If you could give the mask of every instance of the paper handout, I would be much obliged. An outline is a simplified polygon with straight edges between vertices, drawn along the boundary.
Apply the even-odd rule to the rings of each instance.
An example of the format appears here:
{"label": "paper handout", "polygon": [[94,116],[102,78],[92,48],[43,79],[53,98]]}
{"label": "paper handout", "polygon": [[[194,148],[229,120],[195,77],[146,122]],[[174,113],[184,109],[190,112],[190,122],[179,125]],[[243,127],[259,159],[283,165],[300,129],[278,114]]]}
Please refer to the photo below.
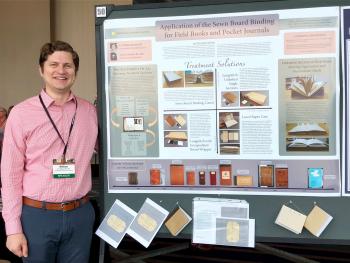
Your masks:
{"label": "paper handout", "polygon": [[135,219],[129,228],[127,232],[128,234],[145,247],[148,247],[158,231],[166,218],[168,216],[169,212],[157,204],[153,201],[151,199],[147,198],[142,206],[139,211]]}
{"label": "paper handout", "polygon": [[138,214],[126,205],[117,199],[114,203],[101,223],[99,227],[96,232],[97,235],[115,248],[117,248],[125,234],[128,228]]}

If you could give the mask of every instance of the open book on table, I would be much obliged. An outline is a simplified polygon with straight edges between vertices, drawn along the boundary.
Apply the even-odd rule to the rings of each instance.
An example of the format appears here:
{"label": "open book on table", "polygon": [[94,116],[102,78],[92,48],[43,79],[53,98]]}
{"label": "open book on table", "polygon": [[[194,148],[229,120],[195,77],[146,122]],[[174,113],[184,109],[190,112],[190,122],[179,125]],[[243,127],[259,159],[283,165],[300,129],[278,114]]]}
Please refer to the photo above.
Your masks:
{"label": "open book on table", "polygon": [[297,80],[294,80],[292,81],[290,89],[295,92],[305,97],[310,97],[314,95],[317,92],[324,88],[324,85],[327,83],[323,81],[315,81],[314,78],[310,77],[308,78],[301,78]]}
{"label": "open book on table", "polygon": [[288,134],[293,134],[297,135],[299,134],[303,135],[312,134],[323,135],[327,134],[327,131],[318,124],[316,123],[303,123],[299,124],[288,131]]}
{"label": "open book on table", "polygon": [[298,139],[294,139],[289,145],[288,143],[288,147],[328,147],[328,144],[318,139],[312,138],[311,139],[297,138]]}

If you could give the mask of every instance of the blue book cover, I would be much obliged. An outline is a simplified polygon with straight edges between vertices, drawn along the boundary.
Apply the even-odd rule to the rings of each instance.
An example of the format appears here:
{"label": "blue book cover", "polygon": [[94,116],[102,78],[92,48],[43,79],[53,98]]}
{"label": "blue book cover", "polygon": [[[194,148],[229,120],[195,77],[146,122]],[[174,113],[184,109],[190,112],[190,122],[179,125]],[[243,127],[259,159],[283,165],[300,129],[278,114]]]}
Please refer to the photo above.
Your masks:
{"label": "blue book cover", "polygon": [[323,186],[323,168],[308,168],[308,187],[311,188],[322,188]]}

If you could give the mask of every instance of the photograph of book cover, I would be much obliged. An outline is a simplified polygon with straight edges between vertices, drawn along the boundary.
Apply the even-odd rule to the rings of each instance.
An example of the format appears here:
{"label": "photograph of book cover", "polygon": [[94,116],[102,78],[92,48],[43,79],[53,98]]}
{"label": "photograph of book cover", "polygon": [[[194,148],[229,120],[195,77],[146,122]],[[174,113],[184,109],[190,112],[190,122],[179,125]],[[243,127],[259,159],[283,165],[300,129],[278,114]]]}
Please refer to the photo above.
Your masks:
{"label": "photograph of book cover", "polygon": [[183,88],[184,86],[184,72],[182,71],[166,71],[162,73],[163,77],[163,88]]}
{"label": "photograph of book cover", "polygon": [[238,107],[239,105],[239,92],[237,91],[224,91],[226,92],[221,92],[221,106],[224,107]]}
{"label": "photograph of book cover", "polygon": [[241,91],[240,94],[240,106],[243,107],[264,106],[268,106],[269,102],[268,97],[268,93],[270,93],[266,90],[256,90],[252,91]]}

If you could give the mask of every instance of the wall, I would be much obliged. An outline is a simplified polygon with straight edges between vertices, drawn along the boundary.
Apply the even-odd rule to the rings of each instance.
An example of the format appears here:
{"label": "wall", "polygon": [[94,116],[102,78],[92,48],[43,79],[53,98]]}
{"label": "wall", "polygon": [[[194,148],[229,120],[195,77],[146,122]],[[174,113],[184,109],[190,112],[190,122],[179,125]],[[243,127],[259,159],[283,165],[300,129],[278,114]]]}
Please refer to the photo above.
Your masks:
{"label": "wall", "polygon": [[124,5],[128,4],[132,4],[132,0],[83,0],[55,0],[54,3],[54,39],[63,40],[69,42],[77,51],[80,57],[81,65],[79,70],[78,77],[73,89],[76,94],[92,102],[97,94],[96,87],[96,61],[95,38],[95,5],[108,4]]}
{"label": "wall", "polygon": [[7,108],[11,105],[19,102],[26,98],[38,93],[41,87],[41,81],[38,71],[38,56],[41,44],[50,40],[50,1],[46,0],[25,1],[15,0],[2,0],[0,3],[0,36],[1,34],[0,49],[0,105]]}
{"label": "wall", "polygon": [[0,34],[1,38],[0,45],[0,106],[8,107],[34,95],[38,94],[42,86],[42,82],[38,72],[38,57],[40,48],[43,43],[53,40],[63,40],[69,42],[78,51],[81,61],[81,65],[77,80],[73,90],[79,96],[87,99],[92,102],[96,96],[95,36],[95,17],[94,6],[100,4],[132,4],[132,0],[12,0],[0,0]]}

